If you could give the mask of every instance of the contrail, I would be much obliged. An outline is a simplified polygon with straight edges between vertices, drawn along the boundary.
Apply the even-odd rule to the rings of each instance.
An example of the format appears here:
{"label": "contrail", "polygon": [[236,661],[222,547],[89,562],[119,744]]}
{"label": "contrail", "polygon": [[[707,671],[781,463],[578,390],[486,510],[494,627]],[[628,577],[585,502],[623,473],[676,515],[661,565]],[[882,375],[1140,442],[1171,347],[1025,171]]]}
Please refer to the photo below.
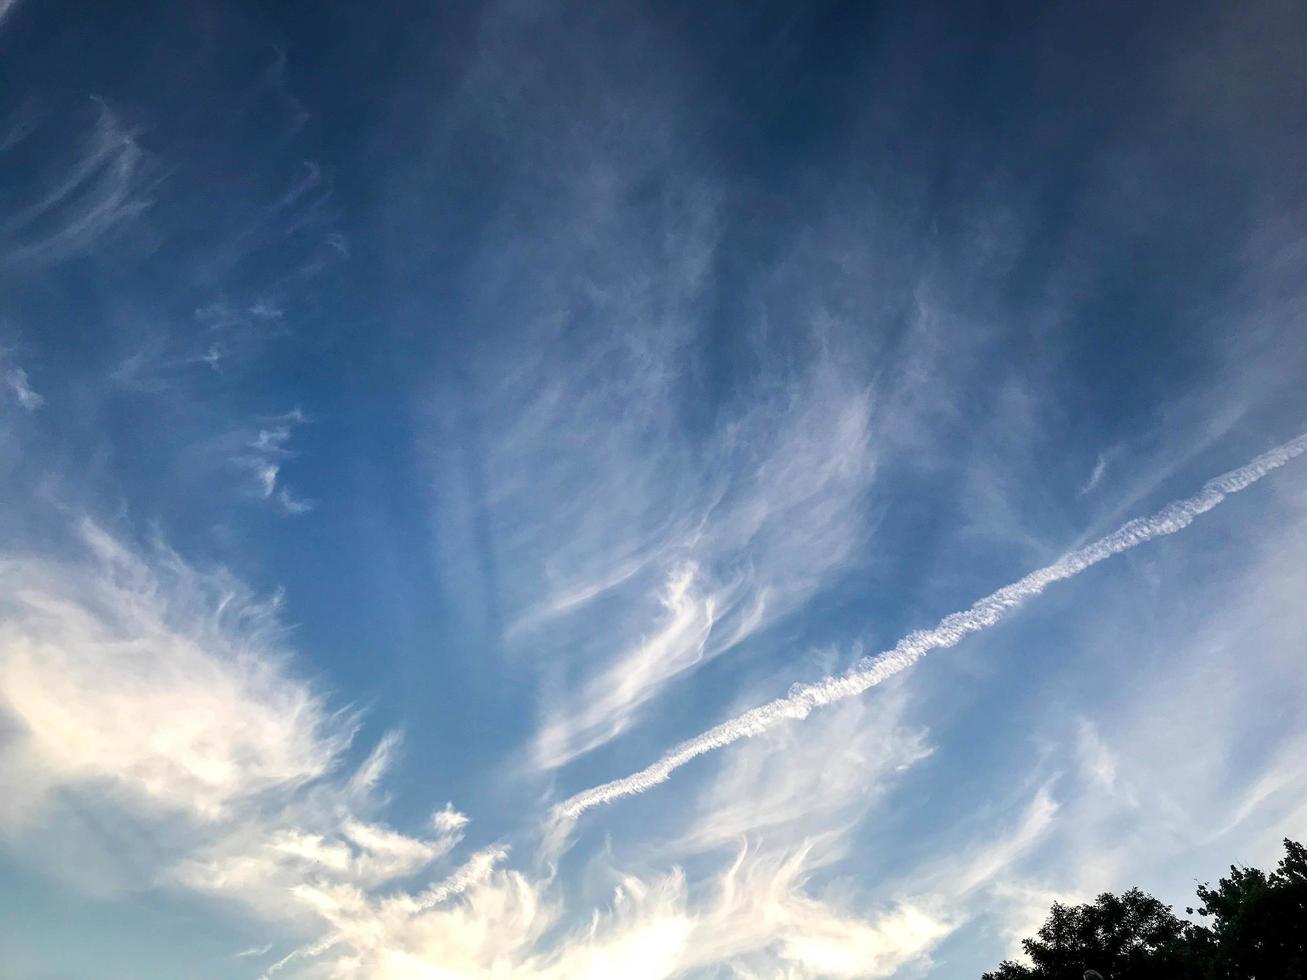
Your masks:
{"label": "contrail", "polygon": [[744,738],[757,736],[785,720],[804,718],[815,708],[858,695],[914,664],[933,649],[952,647],[969,634],[989,628],[1020,603],[1043,592],[1050,584],[1073,577],[1093,565],[1153,539],[1182,530],[1229,495],[1245,489],[1307,450],[1307,432],[1257,457],[1245,465],[1208,481],[1196,495],[1168,504],[1152,516],[1131,520],[1106,536],[978,600],[969,609],[948,615],[932,629],[910,632],[892,648],[877,655],[862,658],[844,673],[810,684],[795,684],[788,695],[761,705],[689,739],[643,770],[576,794],[553,808],[555,821],[572,821],[588,809],[639,793],[667,780],[672,772],[697,757]]}
{"label": "contrail", "polygon": [[471,886],[485,880],[498,864],[508,856],[508,848],[504,846],[496,845],[477,852],[462,866],[441,883],[414,897],[402,895],[389,901],[386,906],[413,914],[432,909]]}

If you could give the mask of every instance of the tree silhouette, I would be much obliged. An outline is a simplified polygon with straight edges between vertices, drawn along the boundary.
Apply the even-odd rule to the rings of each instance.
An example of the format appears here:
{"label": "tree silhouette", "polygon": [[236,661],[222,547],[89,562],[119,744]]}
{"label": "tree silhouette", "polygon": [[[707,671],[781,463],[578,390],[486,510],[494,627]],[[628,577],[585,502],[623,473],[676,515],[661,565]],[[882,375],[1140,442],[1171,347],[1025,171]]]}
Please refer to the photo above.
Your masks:
{"label": "tree silhouette", "polygon": [[1187,927],[1164,903],[1134,887],[1119,896],[1105,892],[1091,904],[1069,907],[1056,902],[1036,936],[1021,943],[1033,967],[1006,960],[996,971],[984,974],[984,980],[1080,980],[1087,969],[1095,969],[1111,980],[1187,980],[1181,950]]}
{"label": "tree silhouette", "polygon": [[1134,887],[1121,895],[1103,893],[1093,903],[1071,907],[1056,903],[1035,937],[1022,941],[1030,965],[1008,960],[983,975],[983,980],[1081,980],[1087,970],[1095,970],[1107,980],[1307,980],[1307,847],[1285,839],[1286,856],[1272,873],[1233,866],[1215,889],[1208,885],[1198,887],[1199,906],[1185,910],[1200,917],[1200,925],[1177,918],[1168,905]]}
{"label": "tree silhouette", "polygon": [[1205,885],[1198,887],[1199,907],[1187,910],[1213,922],[1192,929],[1191,941],[1206,954],[1204,980],[1243,980],[1247,978],[1283,978],[1287,980],[1307,980],[1307,847],[1285,839],[1286,855],[1269,875],[1256,868],[1231,867],[1229,876],[1221,880],[1216,888]]}

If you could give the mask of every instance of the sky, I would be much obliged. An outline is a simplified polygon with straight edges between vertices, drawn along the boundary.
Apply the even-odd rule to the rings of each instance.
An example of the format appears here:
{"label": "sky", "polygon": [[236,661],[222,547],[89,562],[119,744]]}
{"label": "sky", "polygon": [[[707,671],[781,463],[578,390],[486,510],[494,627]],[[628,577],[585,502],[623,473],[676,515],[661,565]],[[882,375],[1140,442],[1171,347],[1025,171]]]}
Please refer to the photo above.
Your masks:
{"label": "sky", "polygon": [[1307,819],[1307,7],[1291,0],[1130,4],[962,3],[304,2],[0,0],[0,867],[0,972],[15,980],[110,978],[529,978],[971,978],[1017,951],[1051,905],[1138,885],[1179,907],[1234,862],[1267,866]]}

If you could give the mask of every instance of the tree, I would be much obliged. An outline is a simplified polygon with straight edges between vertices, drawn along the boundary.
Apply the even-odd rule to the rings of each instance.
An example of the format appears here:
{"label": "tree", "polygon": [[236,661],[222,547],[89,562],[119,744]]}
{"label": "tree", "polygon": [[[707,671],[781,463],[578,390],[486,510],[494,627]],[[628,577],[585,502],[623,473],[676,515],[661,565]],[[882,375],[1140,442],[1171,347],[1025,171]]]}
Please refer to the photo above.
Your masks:
{"label": "tree", "polygon": [[1215,888],[1205,884],[1198,888],[1199,906],[1185,910],[1200,917],[1201,924],[1188,923],[1174,915],[1169,906],[1135,888],[1119,896],[1105,892],[1094,903],[1072,907],[1056,904],[1035,937],[1021,943],[1032,964],[1004,961],[996,970],[983,974],[983,980],[1081,980],[1085,970],[1094,969],[1110,980],[1307,980],[1307,847],[1285,839],[1286,856],[1272,873],[1234,866]]}
{"label": "tree", "polygon": [[995,971],[984,974],[984,980],[1081,980],[1085,971],[1093,968],[1111,980],[1188,980],[1195,975],[1188,970],[1184,949],[1186,926],[1166,905],[1135,887],[1119,896],[1104,892],[1094,903],[1072,907],[1056,903],[1036,936],[1021,943],[1033,967],[1007,960]]}
{"label": "tree", "polygon": [[1307,847],[1285,839],[1286,855],[1269,875],[1256,868],[1231,867],[1229,876],[1221,880],[1216,888],[1205,885],[1198,887],[1199,906],[1196,914],[1213,922],[1193,929],[1192,943],[1204,949],[1207,967],[1203,980],[1307,980]]}

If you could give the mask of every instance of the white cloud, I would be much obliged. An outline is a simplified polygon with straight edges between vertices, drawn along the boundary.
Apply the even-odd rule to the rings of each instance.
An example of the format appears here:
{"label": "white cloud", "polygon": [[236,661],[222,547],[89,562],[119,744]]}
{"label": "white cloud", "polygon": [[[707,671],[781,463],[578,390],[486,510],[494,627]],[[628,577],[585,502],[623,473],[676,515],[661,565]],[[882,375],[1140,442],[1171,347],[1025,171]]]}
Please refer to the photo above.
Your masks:
{"label": "white cloud", "polygon": [[[465,627],[541,678],[540,724],[526,764],[555,770],[633,728],[657,698],[727,651],[749,656],[744,645],[837,580],[869,533],[866,504],[876,467],[874,398],[816,297],[791,320],[771,328],[760,315],[741,342],[743,370],[718,392],[712,371],[717,280],[726,191],[692,159],[682,159],[674,91],[631,93],[644,108],[634,117],[613,97],[582,88],[558,126],[548,125],[560,106],[540,104],[524,80],[557,68],[531,45],[538,13],[498,8],[487,11],[485,43],[450,114],[457,117],[484,99],[493,112],[476,111],[476,121],[509,144],[510,168],[502,206],[469,258],[485,339],[433,372],[424,447],[429,453],[438,561]],[[660,58],[661,39],[650,31],[650,52]],[[587,117],[584,136],[568,120]],[[577,84],[570,67],[563,85]]]}
{"label": "white cloud", "polygon": [[3,26],[4,21],[17,5],[20,0],[0,0],[0,26]]}
{"label": "white cloud", "polygon": [[440,833],[451,833],[459,830],[467,825],[469,819],[466,815],[455,810],[452,803],[447,803],[445,807],[435,813],[432,818],[433,825]]}
{"label": "white cloud", "polygon": [[148,207],[148,157],[136,142],[135,135],[103,100],[95,100],[96,117],[75,161],[58,173],[33,201],[12,211],[0,224],[0,264],[29,265],[60,260],[83,252]]}
{"label": "white cloud", "polygon": [[659,850],[675,854],[696,853],[760,835],[770,841],[808,842],[810,860],[838,860],[841,835],[832,836],[831,829],[855,827],[903,773],[929,757],[932,750],[925,731],[905,724],[906,692],[901,688],[889,691],[873,705],[862,701],[849,701],[806,726],[777,729],[724,756],[716,773],[695,802],[694,818]]}
{"label": "white cloud", "polygon": [[1088,494],[1098,487],[1107,470],[1109,462],[1109,453],[1099,453],[1088,479],[1079,492],[1081,496]]}
{"label": "white cloud", "polygon": [[750,976],[752,971],[809,978],[890,976],[901,965],[921,958],[950,929],[925,908],[903,899],[862,918],[805,892],[805,850],[781,856],[743,849],[709,880],[696,885],[694,898],[683,870],[643,877],[617,873],[612,898],[582,926],[563,927],[562,906],[547,882],[505,870],[491,871],[489,860],[468,871],[457,894],[441,894],[451,904],[374,900],[353,888],[310,888],[297,895],[332,925],[328,937],[285,961],[288,968],[319,966],[327,976],[369,976],[383,978],[454,977],[466,980],[507,976],[551,980],[629,976],[658,980],[716,968]]}
{"label": "white cloud", "polygon": [[44,403],[44,398],[31,387],[25,370],[18,365],[5,366],[0,356],[0,379],[22,408],[30,412],[40,408]]}
{"label": "white cloud", "polygon": [[[584,679],[573,683],[574,693],[549,705],[535,748],[537,764],[552,769],[616,736],[634,722],[640,708],[681,675],[729,651],[789,613],[831,581],[866,534],[865,500],[874,472],[870,392],[850,384],[831,363],[820,360],[765,405],[723,423],[706,445],[707,468],[697,480],[683,459],[667,463],[683,473],[658,472],[660,480],[673,476],[679,487],[672,499],[651,489],[642,507],[664,511],[661,527],[639,546],[615,549],[621,563],[586,582],[571,582],[528,614],[530,641],[539,643],[548,619],[561,636],[579,636],[594,666],[583,663]],[[608,636],[639,637],[616,651]],[[604,513],[604,502],[592,500],[593,510]],[[635,447],[621,447],[624,456],[639,452]]]}
{"label": "white cloud", "polygon": [[[1084,795],[1071,784],[1056,802],[1048,785],[998,831],[970,830],[943,858],[856,886],[821,874],[848,854],[851,832],[901,772],[929,757],[925,734],[905,723],[906,688],[896,684],[873,704],[850,699],[799,728],[778,729],[724,757],[681,828],[643,843],[639,872],[611,872],[612,898],[595,900],[575,883],[505,867],[506,848],[495,845],[455,859],[468,819],[447,803],[432,815],[430,838],[387,827],[373,812],[399,740],[387,735],[351,772],[340,771],[353,729],[350,715],[333,711],[288,669],[275,602],[259,602],[225,572],[197,572],[161,546],[136,553],[92,524],[84,524],[81,553],[54,560],[9,553],[0,563],[4,591],[0,678],[9,723],[17,733],[3,756],[8,782],[28,793],[2,810],[6,834],[22,838],[61,794],[76,794],[88,807],[118,809],[167,832],[156,880],[225,898],[255,913],[282,954],[269,972],[286,976],[528,978],[551,980],[618,975],[670,978],[714,970],[742,976],[874,977],[927,968],[934,949],[963,925],[986,917],[1008,941],[1027,931],[1050,898],[1071,896],[1167,838],[1169,788],[1145,781],[1146,760],[1123,744],[1163,745],[1174,721],[1142,692],[1141,714],[1105,721],[1084,714],[1069,745]],[[1266,829],[1264,815],[1303,798],[1293,765],[1302,744],[1289,739],[1208,822],[1214,834]],[[1291,537],[1250,570],[1250,580],[1276,584],[1274,591],[1243,589],[1251,604],[1234,618],[1195,624],[1206,645],[1246,641],[1256,623],[1284,621],[1265,606],[1294,602],[1300,581]],[[1115,815],[1141,805],[1161,816],[1137,846],[1112,842]],[[1068,856],[1031,873],[1029,859],[1051,841]],[[1224,791],[1210,781],[1204,800]],[[1156,682],[1175,687],[1174,672]]]}
{"label": "white cloud", "polygon": [[[259,603],[226,573],[199,573],[161,546],[137,554],[92,524],[82,526],[84,555],[53,561],[10,555],[0,565],[6,593],[0,673],[6,711],[17,730],[4,761],[13,786],[42,786],[45,798],[29,797],[26,813],[10,804],[3,813],[7,835],[33,834],[57,794],[76,793],[84,807],[122,811],[165,831],[172,855],[159,854],[158,881],[222,897],[251,910],[265,925],[274,944],[293,938],[300,944],[269,967],[268,975],[486,978],[510,976],[556,980],[623,975],[665,979],[709,969],[800,978],[887,976],[905,964],[921,961],[955,923],[946,893],[920,889],[868,903],[830,888],[815,889],[809,878],[872,795],[868,790],[926,755],[920,734],[903,730],[896,711],[873,712],[856,702],[789,738],[790,776],[782,769],[783,752],[741,753],[702,801],[689,830],[672,849],[720,849],[729,833],[754,839],[695,880],[678,868],[637,874],[612,872],[616,890],[586,920],[559,880],[504,868],[505,847],[478,850],[429,887],[398,886],[449,861],[469,822],[448,803],[433,815],[431,839],[400,833],[369,816],[398,739],[388,736],[349,774],[339,771],[353,725],[293,677],[281,652],[275,603]],[[973,888],[1029,843],[1031,817],[1010,844],[974,864]],[[759,774],[773,781],[750,818],[732,795]],[[242,958],[266,956],[265,946],[254,946]]]}
{"label": "white cloud", "polygon": [[[0,558],[0,714],[7,730],[0,765],[10,789],[0,809],[0,835],[26,848],[56,833],[60,853],[73,857],[112,844],[95,842],[93,826],[122,821],[151,829],[153,845],[122,860],[142,862],[134,878],[218,895],[250,908],[274,930],[299,934],[321,919],[312,896],[359,893],[419,874],[446,857],[461,840],[468,819],[448,805],[433,816],[434,837],[422,838],[398,832],[375,819],[378,784],[396,751],[397,737],[387,736],[351,774],[340,771],[355,730],[355,715],[330,707],[291,672],[276,600],[260,601],[223,570],[197,571],[161,545],[137,553],[88,520],[80,525],[77,549],[59,560],[9,553]],[[90,886],[85,865],[59,869],[80,886]],[[441,900],[438,891],[403,900],[421,906]],[[69,813],[96,813],[89,825],[70,818]]]}
{"label": "white cloud", "polygon": [[285,673],[277,647],[276,603],[256,600],[229,576],[198,574],[164,549],[149,564],[92,523],[84,523],[81,534],[88,558],[56,562],[11,553],[0,566],[4,586],[0,681],[5,713],[17,729],[3,752],[9,772],[23,774],[3,811],[11,818],[43,794],[59,788],[107,787],[127,803],[162,807],[205,820],[220,819],[241,801],[318,779],[332,768],[352,734],[348,721],[333,714],[311,690]]}
{"label": "white cloud", "polygon": [[289,447],[295,428],[309,421],[302,411],[297,408],[290,412],[263,420],[255,431],[234,433],[220,441],[232,451],[231,463],[252,475],[254,495],[271,504],[284,514],[295,515],[306,513],[315,506],[312,501],[301,499],[284,486],[280,480],[282,464],[296,455]]}

